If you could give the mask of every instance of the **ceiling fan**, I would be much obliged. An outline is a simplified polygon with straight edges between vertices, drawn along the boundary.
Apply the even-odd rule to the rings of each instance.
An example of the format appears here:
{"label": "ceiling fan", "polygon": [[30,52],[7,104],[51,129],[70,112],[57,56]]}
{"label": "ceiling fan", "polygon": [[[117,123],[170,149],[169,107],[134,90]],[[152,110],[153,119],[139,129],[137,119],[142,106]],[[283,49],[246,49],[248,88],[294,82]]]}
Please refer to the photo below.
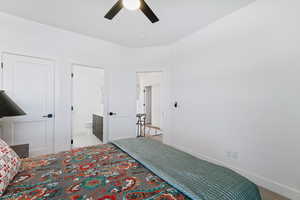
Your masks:
{"label": "ceiling fan", "polygon": [[112,20],[119,12],[122,8],[125,8],[129,10],[141,10],[152,23],[155,23],[159,21],[158,17],[156,16],[152,10],[147,4],[144,0],[118,0],[118,1],[109,11],[105,16],[106,19]]}

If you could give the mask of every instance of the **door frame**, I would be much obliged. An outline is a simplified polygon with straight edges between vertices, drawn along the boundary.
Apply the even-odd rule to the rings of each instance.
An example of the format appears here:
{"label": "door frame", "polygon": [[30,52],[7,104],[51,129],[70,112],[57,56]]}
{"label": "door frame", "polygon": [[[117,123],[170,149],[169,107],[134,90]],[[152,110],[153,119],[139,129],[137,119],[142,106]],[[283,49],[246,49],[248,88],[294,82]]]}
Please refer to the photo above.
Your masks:
{"label": "door frame", "polygon": [[[107,80],[106,82],[107,76],[107,69],[106,71],[104,67],[101,67],[92,65],[82,64],[74,62],[72,62],[71,65],[71,75],[70,73],[71,81],[71,85],[70,89],[71,97],[71,102],[70,109],[71,107],[70,118],[70,131],[71,129],[70,137],[70,141],[74,140],[73,139],[73,131],[74,133],[73,126],[74,121],[73,118],[73,112],[72,107],[74,102],[73,89],[74,89],[73,86],[74,84],[73,79],[74,67],[76,66],[80,66],[80,67],[96,69],[103,70],[104,72],[104,84],[103,91],[104,95],[103,102],[103,126],[103,144],[107,143],[108,139],[108,113],[107,115],[108,109],[108,97]],[[70,146],[70,149],[72,149],[72,143]]]}
{"label": "door frame", "polygon": [[[153,103],[152,100],[152,85],[150,86],[146,86],[143,88],[144,98],[143,106],[144,112],[146,115],[146,122],[144,123],[149,124],[151,125],[152,123],[152,106],[153,108],[152,103]],[[149,103],[150,101],[150,105],[147,105],[147,103]],[[148,118],[148,113],[150,116],[150,118]]]}
{"label": "door frame", "polygon": [[[1,54],[1,59],[0,78],[0,89],[4,89],[4,68],[5,68],[4,57],[6,55],[20,56],[34,59],[38,59],[46,61],[49,61],[53,63],[52,76],[52,81],[53,94],[52,99],[53,105],[53,114],[54,116],[52,122],[53,127],[52,130],[52,138],[51,153],[55,153],[56,149],[55,132],[56,134],[56,91],[56,85],[57,81],[56,70],[56,66],[57,64],[55,59],[37,56],[34,56],[26,54],[18,53],[14,53],[7,51],[2,51]],[[11,135],[10,142],[11,145],[15,145],[15,136],[12,124],[13,124],[13,120],[9,125],[13,134]],[[4,136],[6,131],[3,125],[0,120],[0,136]],[[8,121],[4,119],[2,122]],[[4,64],[4,67],[1,65]],[[14,119],[16,118],[12,118],[10,119]]]}
{"label": "door frame", "polygon": [[[166,120],[165,116],[167,112],[167,103],[168,99],[165,95],[161,95],[167,92],[167,80],[166,76],[167,74],[167,70],[163,68],[160,68],[156,70],[150,70],[152,69],[146,70],[138,70],[136,71],[136,75],[139,73],[161,73],[160,94],[161,92],[160,99],[160,127],[164,134],[167,132],[167,127],[165,122]],[[136,83],[138,80],[137,78]],[[136,111],[137,113],[137,110]]]}

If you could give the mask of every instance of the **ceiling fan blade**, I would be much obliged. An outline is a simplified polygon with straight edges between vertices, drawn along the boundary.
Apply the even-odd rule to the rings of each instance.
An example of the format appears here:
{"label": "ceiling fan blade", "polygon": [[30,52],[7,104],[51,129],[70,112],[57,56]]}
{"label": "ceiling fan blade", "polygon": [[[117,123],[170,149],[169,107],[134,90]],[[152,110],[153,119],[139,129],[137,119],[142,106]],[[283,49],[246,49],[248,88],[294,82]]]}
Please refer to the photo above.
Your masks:
{"label": "ceiling fan blade", "polygon": [[119,0],[109,11],[105,16],[105,18],[110,19],[110,20],[114,18],[119,12],[123,7],[122,2],[123,1]]}
{"label": "ceiling fan blade", "polygon": [[155,23],[159,21],[158,17],[155,14],[152,10],[147,4],[144,0],[141,0],[141,8],[140,8],[141,10],[152,23]]}

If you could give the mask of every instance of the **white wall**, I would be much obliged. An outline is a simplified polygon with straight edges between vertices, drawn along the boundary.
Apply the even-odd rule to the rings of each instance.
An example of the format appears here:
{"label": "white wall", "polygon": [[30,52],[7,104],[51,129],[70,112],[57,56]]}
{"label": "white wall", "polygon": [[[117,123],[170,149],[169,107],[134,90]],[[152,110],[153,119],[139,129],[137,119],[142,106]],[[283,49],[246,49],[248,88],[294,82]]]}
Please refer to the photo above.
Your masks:
{"label": "white wall", "polygon": [[161,101],[161,88],[160,84],[152,85],[152,105],[151,110],[152,116],[152,120],[151,122],[153,126],[160,127],[161,117],[160,101]]}
{"label": "white wall", "polygon": [[72,84],[73,98],[73,105],[74,109],[72,113],[73,115],[72,128],[72,132],[73,136],[78,135],[86,134],[92,132],[92,124],[93,114],[104,116],[104,70],[97,68],[78,65],[73,65],[73,73],[74,75]]}
{"label": "white wall", "polygon": [[[6,51],[51,58],[57,61],[57,95],[56,99],[58,118],[56,124],[56,133],[57,149],[64,149],[68,144],[70,128],[62,119],[69,119],[70,93],[69,94],[70,81],[64,81],[69,79],[70,63],[80,63],[104,67],[108,69],[121,63],[134,73],[138,71],[164,71],[163,78],[165,88],[162,88],[165,135],[164,139],[167,143],[190,152],[200,157],[237,169],[256,183],[295,199],[300,199],[300,175],[298,167],[300,160],[300,134],[300,112],[299,108],[300,96],[297,92],[299,86],[300,58],[300,30],[297,22],[300,17],[300,2],[296,0],[257,0],[256,2],[222,19],[172,46],[136,49],[125,49],[102,41],[55,29],[6,15],[0,14],[0,51]],[[229,152],[238,152],[237,159],[227,157]],[[176,99],[179,103],[179,108],[175,110],[172,106]],[[133,83],[132,88],[137,88]]]}
{"label": "white wall", "polygon": [[[55,151],[70,149],[71,129],[71,67],[73,63],[84,64],[84,65],[97,66],[104,68],[105,72],[109,74],[112,68],[115,70],[125,66],[132,74],[136,73],[134,68],[121,63],[123,59],[122,52],[128,49],[107,42],[66,31],[63,31],[49,26],[43,25],[6,14],[0,13],[0,52],[7,52],[51,59],[55,61],[55,103],[56,107],[55,112]],[[134,90],[136,85],[132,84],[130,87]],[[136,120],[132,120],[133,127]],[[134,107],[131,113],[135,113]]]}
{"label": "white wall", "polygon": [[176,52],[172,60],[173,65],[172,78],[172,100],[179,101],[179,109],[173,109],[172,117],[171,136],[166,138],[166,142],[196,155],[239,170],[257,183],[294,199],[300,199],[300,175],[299,171],[300,155],[300,93],[298,92],[300,84],[300,28],[299,24],[300,14],[300,1],[294,0],[257,0],[256,2],[222,19],[172,46]]}
{"label": "white wall", "polygon": [[[299,74],[300,70],[300,29],[297,22],[300,17],[300,2],[296,0],[258,0],[248,6],[222,19],[202,30],[170,46],[132,50],[132,64],[138,66],[162,67],[166,72],[164,78],[170,90],[163,94],[165,100],[163,104],[166,119],[164,141],[169,144],[189,152],[201,158],[235,169],[258,184],[296,200],[300,199],[300,175],[298,167],[300,160],[300,108],[300,96],[297,92],[300,84]],[[179,101],[179,108],[175,110],[173,106],[174,101]]]}

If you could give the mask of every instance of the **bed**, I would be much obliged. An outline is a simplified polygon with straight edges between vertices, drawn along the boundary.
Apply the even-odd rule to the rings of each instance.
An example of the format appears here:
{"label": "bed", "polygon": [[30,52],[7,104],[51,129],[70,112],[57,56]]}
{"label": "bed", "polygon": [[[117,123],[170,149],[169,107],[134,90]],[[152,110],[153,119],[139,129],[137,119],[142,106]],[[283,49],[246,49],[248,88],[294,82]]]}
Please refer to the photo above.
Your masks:
{"label": "bed", "polygon": [[64,200],[66,199],[77,200],[85,199],[90,200],[139,200],[143,199],[150,200],[186,200],[190,199],[209,200],[261,200],[257,186],[242,176],[229,169],[221,167],[199,159],[154,140],[141,138],[139,139],[128,139],[115,141],[109,144],[76,149],[55,154],[31,158],[23,160],[21,170],[15,177],[6,190],[4,195],[0,199],[2,200],[19,199],[47,199]]}

